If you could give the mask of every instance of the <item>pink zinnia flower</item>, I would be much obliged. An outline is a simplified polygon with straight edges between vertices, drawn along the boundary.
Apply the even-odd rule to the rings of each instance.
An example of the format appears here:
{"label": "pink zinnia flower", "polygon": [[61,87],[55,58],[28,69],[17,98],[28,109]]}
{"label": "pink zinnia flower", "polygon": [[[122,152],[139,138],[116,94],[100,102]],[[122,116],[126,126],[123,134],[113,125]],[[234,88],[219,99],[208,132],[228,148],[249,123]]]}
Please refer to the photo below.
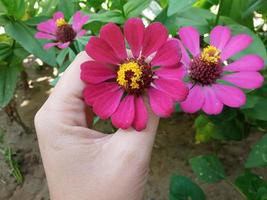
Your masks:
{"label": "pink zinnia flower", "polygon": [[248,35],[242,34],[231,36],[231,31],[228,27],[222,26],[217,26],[210,32],[210,44],[201,50],[200,47],[200,35],[196,29],[192,27],[184,27],[179,30],[179,35],[183,45],[190,51],[190,57],[185,49],[181,46],[182,54],[182,62],[187,70],[187,74],[189,90],[189,94],[186,100],[181,103],[181,107],[185,112],[192,113],[196,112],[201,109],[208,114],[218,114],[222,112],[224,105],[235,108],[244,105],[246,101],[246,97],[243,91],[238,88],[250,89],[254,89],[259,87],[263,84],[264,78],[258,71],[264,67],[264,61],[260,56],[253,54],[246,55],[233,62],[230,58],[250,45],[253,39]]}
{"label": "pink zinnia flower", "polygon": [[54,46],[56,46],[61,49],[66,48],[70,45],[72,41],[79,37],[83,36],[86,32],[86,30],[82,29],[82,26],[89,20],[89,16],[85,16],[79,11],[73,15],[73,23],[69,24],[65,21],[63,12],[56,12],[53,17],[53,18],[38,24],[37,28],[39,32],[36,33],[35,37],[39,39],[45,39],[52,40],[55,42],[45,44],[43,48],[48,49]]}
{"label": "pink zinnia flower", "polygon": [[[147,95],[153,112],[160,117],[168,117],[174,110],[174,105],[175,101],[183,101],[189,92],[182,80],[183,71],[179,62],[181,55],[178,40],[168,39],[168,32],[162,24],[157,22],[151,24],[145,28],[141,19],[136,18],[132,18],[125,23],[123,35],[120,28],[114,24],[110,23],[102,27],[99,37],[91,37],[86,47],[86,52],[93,60],[87,61],[81,65],[81,79],[88,84],[84,90],[84,98],[86,103],[92,107],[94,112],[103,119],[107,119],[110,117],[114,127],[126,129],[131,126],[139,131],[145,128],[148,120],[148,113],[144,101],[144,96]],[[127,53],[125,38],[131,50]]]}

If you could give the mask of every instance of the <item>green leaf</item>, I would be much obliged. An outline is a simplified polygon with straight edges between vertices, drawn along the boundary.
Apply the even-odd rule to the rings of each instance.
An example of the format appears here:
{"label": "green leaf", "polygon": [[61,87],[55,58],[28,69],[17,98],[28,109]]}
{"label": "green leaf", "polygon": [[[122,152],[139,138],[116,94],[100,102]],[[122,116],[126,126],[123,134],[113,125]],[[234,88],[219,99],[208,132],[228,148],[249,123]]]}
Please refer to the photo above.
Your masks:
{"label": "green leaf", "polygon": [[[262,97],[257,97],[257,100],[252,108],[250,108],[242,109],[242,112],[248,117],[254,119],[260,120],[267,121],[267,99]],[[256,98],[255,95],[254,98]]]}
{"label": "green leaf", "polygon": [[62,49],[57,56],[56,60],[59,66],[61,66],[66,58],[66,57],[69,52],[69,48],[64,48],[66,49]]}
{"label": "green leaf", "polygon": [[260,199],[256,196],[263,196],[263,191],[267,189],[267,182],[264,180],[259,176],[256,174],[246,171],[245,173],[236,178],[235,182],[234,184],[245,194],[248,199],[249,200],[262,200],[264,199]]}
{"label": "green leaf", "polygon": [[7,34],[21,44],[21,46],[25,48],[25,49],[39,58],[43,61],[52,66],[56,66],[55,50],[53,48],[48,50],[44,50],[43,47],[44,41],[38,40],[34,38],[35,33],[35,29],[32,28],[27,26],[27,25],[20,21],[16,21],[14,22],[10,22],[4,26]]}
{"label": "green leaf", "polygon": [[13,97],[15,91],[18,73],[19,71],[17,67],[12,65],[11,66],[7,65],[0,65],[0,108],[2,108],[6,106]]}
{"label": "green leaf", "polygon": [[195,183],[188,178],[184,176],[181,176],[175,175],[171,177],[169,198],[171,200],[189,200],[187,199],[196,200],[205,200],[206,198],[204,193],[200,187]]}
{"label": "green leaf", "polygon": [[169,0],[169,4],[167,12],[167,16],[170,16],[176,13],[182,12],[191,7],[196,1],[197,0]]}
{"label": "green leaf", "polygon": [[79,10],[79,5],[76,0],[59,0],[58,9],[58,10],[63,12],[64,14],[65,19],[68,19],[69,20],[75,12],[75,11]]}
{"label": "green leaf", "polygon": [[222,1],[221,1],[218,13],[218,15],[226,16],[232,18],[232,19],[240,24],[242,24],[249,27],[253,29],[253,17],[251,12],[248,16],[244,16],[244,13],[247,9],[249,5],[249,0],[224,0]]}
{"label": "green leaf", "polygon": [[177,35],[177,33],[178,29],[184,26],[193,26],[197,28],[201,34],[202,34],[206,33],[210,31],[210,22],[214,20],[215,16],[214,14],[207,10],[199,8],[191,8],[183,12],[173,15],[169,17],[167,15],[167,9],[165,9],[158,15],[154,21],[158,21],[164,24],[172,35]]}
{"label": "green leaf", "polygon": [[1,0],[1,4],[0,5],[2,8],[3,4],[5,9],[6,9],[6,13],[7,15],[15,17],[17,19],[21,19],[24,15],[26,11],[27,6],[27,2],[24,0]]}
{"label": "green leaf", "polygon": [[1,43],[1,40],[0,43],[0,61],[3,60],[5,60],[8,56],[12,54],[12,50],[10,45],[6,43]]}
{"label": "green leaf", "polygon": [[151,1],[152,0],[129,0],[123,7],[124,13],[127,19],[132,17],[136,17],[140,15],[143,10],[148,7]]}
{"label": "green leaf", "polygon": [[252,148],[251,152],[250,152],[247,160],[245,164],[245,166],[246,168],[261,167],[267,166],[267,135],[265,134]]}
{"label": "green leaf", "polygon": [[189,160],[191,167],[197,177],[201,180],[208,183],[214,183],[222,180],[225,179],[225,174],[224,169],[221,163],[217,157],[218,156],[212,155],[205,155],[201,156],[195,157]]}
{"label": "green leaf", "polygon": [[59,1],[59,0],[45,0],[47,1],[42,1],[39,3],[42,8],[42,13],[41,11],[40,15],[48,16],[50,16],[55,12],[57,5],[58,7]]}
{"label": "green leaf", "polygon": [[111,22],[119,24],[123,24],[124,22],[124,18],[121,11],[115,10],[111,10],[113,11],[107,11],[100,13],[90,14],[90,18],[89,23],[96,21],[108,23],[109,22]]}

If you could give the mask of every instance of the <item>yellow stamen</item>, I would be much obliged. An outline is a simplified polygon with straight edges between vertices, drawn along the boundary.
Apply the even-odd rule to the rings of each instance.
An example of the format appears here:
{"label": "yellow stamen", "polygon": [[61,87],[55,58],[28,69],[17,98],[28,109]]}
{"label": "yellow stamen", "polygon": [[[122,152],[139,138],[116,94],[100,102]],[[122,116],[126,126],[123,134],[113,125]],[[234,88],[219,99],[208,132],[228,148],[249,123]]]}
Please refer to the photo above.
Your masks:
{"label": "yellow stamen", "polygon": [[142,75],[142,71],[138,63],[132,61],[130,62],[121,64],[117,73],[117,80],[118,84],[124,87],[127,87],[128,85],[128,81],[126,76],[126,72],[132,72],[132,74],[130,78],[131,82],[130,80],[131,84],[130,85],[131,89],[138,89],[139,87],[139,83],[141,79]]}
{"label": "yellow stamen", "polygon": [[60,18],[56,20],[56,26],[59,27],[67,24],[67,23],[64,18]]}
{"label": "yellow stamen", "polygon": [[205,47],[202,52],[201,54],[201,58],[202,60],[207,62],[210,63],[214,64],[218,63],[218,62],[220,59],[220,52],[221,54],[220,50],[215,47],[211,45],[210,45],[206,47]]}

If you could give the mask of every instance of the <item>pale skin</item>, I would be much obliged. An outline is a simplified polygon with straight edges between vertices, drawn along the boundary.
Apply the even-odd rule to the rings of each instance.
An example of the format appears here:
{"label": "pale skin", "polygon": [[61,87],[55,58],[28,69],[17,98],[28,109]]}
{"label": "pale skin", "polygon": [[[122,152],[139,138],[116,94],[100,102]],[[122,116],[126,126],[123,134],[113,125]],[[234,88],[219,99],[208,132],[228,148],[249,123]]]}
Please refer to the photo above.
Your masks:
{"label": "pale skin", "polygon": [[150,159],[159,119],[150,110],[148,124],[145,130],[138,132],[131,128],[127,130],[123,130],[119,129],[116,133],[107,135],[88,128],[88,115],[85,114],[86,106],[82,97],[82,91],[85,85],[80,79],[80,64],[90,59],[86,53],[82,51],[64,73],[62,77],[47,100],[35,116],[35,125],[37,133],[39,145],[50,192],[51,199],[56,200],[141,200],[144,192],[144,186],[147,180]]}

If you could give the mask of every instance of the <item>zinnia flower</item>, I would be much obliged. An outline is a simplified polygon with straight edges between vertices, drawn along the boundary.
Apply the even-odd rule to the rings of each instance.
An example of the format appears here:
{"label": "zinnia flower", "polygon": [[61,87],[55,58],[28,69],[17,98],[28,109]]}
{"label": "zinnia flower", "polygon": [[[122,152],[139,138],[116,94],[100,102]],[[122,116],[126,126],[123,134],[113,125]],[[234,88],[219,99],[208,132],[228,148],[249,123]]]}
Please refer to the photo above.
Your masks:
{"label": "zinnia flower", "polygon": [[[179,62],[181,55],[178,40],[168,39],[168,32],[162,24],[157,22],[151,24],[145,28],[140,18],[132,18],[125,23],[123,35],[120,28],[111,22],[101,28],[99,37],[91,37],[86,47],[86,52],[93,60],[85,62],[81,66],[81,79],[88,84],[84,90],[84,98],[86,103],[92,107],[94,112],[102,119],[107,119],[110,117],[114,127],[126,129],[131,126],[139,131],[145,128],[148,120],[148,113],[143,99],[147,95],[153,112],[160,117],[168,117],[174,110],[174,103],[185,99],[188,93],[188,89],[182,81],[183,71]],[[127,53],[125,38],[131,50]]]}
{"label": "zinnia flower", "polygon": [[184,27],[179,30],[179,35],[183,45],[190,51],[190,57],[185,49],[181,46],[182,54],[182,61],[187,71],[187,76],[189,80],[188,85],[190,90],[187,99],[181,103],[181,107],[185,112],[192,113],[196,112],[201,109],[208,114],[217,114],[221,113],[224,105],[235,108],[244,105],[246,101],[246,97],[244,93],[240,88],[247,89],[254,89],[260,87],[265,79],[263,77],[258,71],[264,67],[264,61],[260,56],[253,54],[246,55],[235,61],[231,60],[230,58],[247,47],[252,43],[252,38],[248,35],[242,34],[231,36],[231,31],[228,27],[222,26],[217,26],[210,32],[210,44],[201,50],[200,47],[200,36],[197,30],[192,27]]}
{"label": "zinnia flower", "polygon": [[35,37],[39,39],[44,39],[53,40],[53,42],[45,44],[43,48],[48,49],[54,46],[56,46],[61,49],[66,48],[70,45],[72,41],[79,37],[83,36],[86,32],[86,30],[83,30],[82,27],[89,19],[89,16],[85,16],[79,11],[77,11],[73,16],[73,23],[69,24],[65,21],[63,12],[56,12],[53,17],[53,18],[38,24],[37,28],[39,32],[36,33]]}

